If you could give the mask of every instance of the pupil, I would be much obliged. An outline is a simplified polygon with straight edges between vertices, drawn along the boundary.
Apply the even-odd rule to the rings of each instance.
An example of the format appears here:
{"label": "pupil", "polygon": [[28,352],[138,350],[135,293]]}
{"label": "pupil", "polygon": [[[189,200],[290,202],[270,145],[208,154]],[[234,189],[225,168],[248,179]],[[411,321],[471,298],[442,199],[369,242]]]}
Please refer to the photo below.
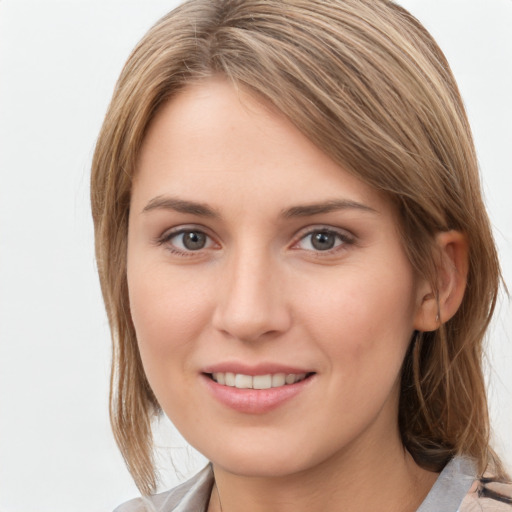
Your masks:
{"label": "pupil", "polygon": [[312,244],[315,249],[320,250],[328,250],[334,247],[335,243],[335,237],[333,234],[324,232],[319,232],[314,234],[312,238]]}
{"label": "pupil", "polygon": [[202,233],[198,232],[188,232],[183,234],[183,243],[186,248],[190,250],[197,250],[202,249],[205,245],[206,239],[206,235]]}

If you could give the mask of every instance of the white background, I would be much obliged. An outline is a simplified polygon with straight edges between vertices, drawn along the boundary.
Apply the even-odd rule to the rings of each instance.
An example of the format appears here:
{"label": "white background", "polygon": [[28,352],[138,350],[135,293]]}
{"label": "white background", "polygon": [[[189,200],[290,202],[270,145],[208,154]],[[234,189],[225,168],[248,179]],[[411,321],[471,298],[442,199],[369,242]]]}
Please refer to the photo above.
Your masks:
{"label": "white background", "polygon": [[[108,378],[110,353],[108,328],[101,300],[93,255],[93,233],[88,200],[89,167],[95,141],[116,79],[130,51],[150,25],[174,6],[177,1],[0,0],[0,491],[0,512],[105,512],[137,493],[111,437],[107,413]],[[466,103],[474,131],[486,196],[508,285],[512,286],[512,0],[402,0],[436,37],[452,65]],[[510,300],[502,300],[491,338],[490,365],[490,397],[498,447],[512,470],[512,329]],[[170,460],[171,455],[184,477],[201,462],[188,461],[187,450],[176,435],[164,442],[177,447],[166,451],[160,460],[169,485],[176,481]]]}

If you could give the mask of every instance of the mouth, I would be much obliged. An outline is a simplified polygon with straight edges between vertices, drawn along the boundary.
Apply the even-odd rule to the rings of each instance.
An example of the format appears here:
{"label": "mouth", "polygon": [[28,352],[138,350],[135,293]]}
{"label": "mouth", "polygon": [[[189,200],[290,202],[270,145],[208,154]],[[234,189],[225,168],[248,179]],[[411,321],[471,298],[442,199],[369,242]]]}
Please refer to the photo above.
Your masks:
{"label": "mouth", "polygon": [[268,413],[282,406],[296,397],[305,393],[307,389],[311,389],[317,376],[317,372],[306,372],[302,369],[270,364],[248,367],[241,364],[225,363],[220,367],[203,368],[202,377],[210,394],[221,404],[239,413],[248,414],[263,414]]}
{"label": "mouth", "polygon": [[204,374],[218,384],[223,386],[241,389],[268,390],[266,389],[276,388],[293,385],[309,378],[315,374],[314,372],[304,373],[279,373],[259,375],[248,375],[239,373],[225,372],[214,372]]}

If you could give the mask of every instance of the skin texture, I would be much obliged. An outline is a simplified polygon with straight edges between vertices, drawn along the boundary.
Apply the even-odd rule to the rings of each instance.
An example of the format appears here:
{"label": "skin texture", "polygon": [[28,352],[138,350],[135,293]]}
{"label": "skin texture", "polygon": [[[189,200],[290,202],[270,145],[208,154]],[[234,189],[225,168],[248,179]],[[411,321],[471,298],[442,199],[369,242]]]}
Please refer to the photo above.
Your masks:
{"label": "skin texture", "polygon": [[[401,445],[397,425],[398,385],[401,365],[414,330],[436,329],[437,304],[428,284],[416,278],[401,246],[396,212],[384,197],[339,167],[278,113],[219,77],[186,88],[159,110],[144,140],[133,185],[128,238],[128,279],[131,310],[146,374],[160,405],[188,441],[214,463],[216,483],[209,510],[235,511],[276,510],[416,510],[437,476],[419,468]],[[256,365],[288,365],[314,373],[296,395],[273,409],[255,414],[235,410],[218,401],[208,389],[205,367],[226,363],[252,368]],[[456,311],[464,288],[464,238],[452,232],[439,236],[443,321]],[[207,235],[198,251],[185,248],[182,231]],[[328,235],[335,246],[329,250],[317,250],[310,233]],[[305,211],[295,207],[344,202],[332,211]]]}

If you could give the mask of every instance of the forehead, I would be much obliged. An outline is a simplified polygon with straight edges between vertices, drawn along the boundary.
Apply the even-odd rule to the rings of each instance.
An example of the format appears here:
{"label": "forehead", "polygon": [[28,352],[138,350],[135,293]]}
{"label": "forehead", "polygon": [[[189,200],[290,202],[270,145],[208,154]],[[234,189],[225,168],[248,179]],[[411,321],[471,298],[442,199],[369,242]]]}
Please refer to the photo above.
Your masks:
{"label": "forehead", "polygon": [[167,194],[182,196],[196,200],[226,206],[233,202],[263,206],[286,207],[286,203],[301,204],[342,198],[363,203],[371,203],[375,209],[389,208],[389,203],[380,193],[350,174],[302,134],[288,119],[262,100],[242,89],[237,89],[224,78],[216,77],[186,87],[160,108],[149,127],[140,152],[133,187],[133,201],[143,197],[147,200],[158,195]]}

